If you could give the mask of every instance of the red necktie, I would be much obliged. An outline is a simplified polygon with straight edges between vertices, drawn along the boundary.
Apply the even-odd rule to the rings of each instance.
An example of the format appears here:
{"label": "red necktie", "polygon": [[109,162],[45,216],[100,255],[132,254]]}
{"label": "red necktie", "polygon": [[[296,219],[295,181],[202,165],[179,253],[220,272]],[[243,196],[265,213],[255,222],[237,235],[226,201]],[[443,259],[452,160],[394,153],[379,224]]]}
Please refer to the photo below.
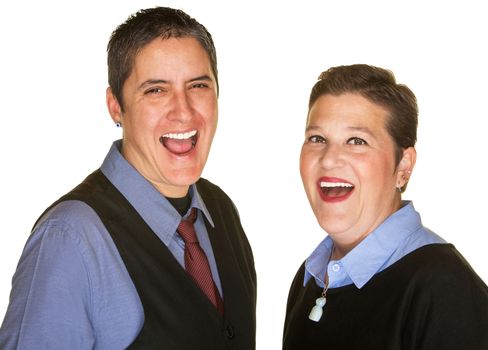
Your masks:
{"label": "red necktie", "polygon": [[218,290],[213,280],[209,264],[207,258],[198,241],[193,224],[196,218],[197,213],[195,208],[192,208],[191,212],[188,218],[181,221],[177,229],[177,231],[185,242],[185,251],[184,256],[185,264],[185,268],[187,272],[194,280],[201,289],[207,296],[222,315],[223,311],[223,303]]}

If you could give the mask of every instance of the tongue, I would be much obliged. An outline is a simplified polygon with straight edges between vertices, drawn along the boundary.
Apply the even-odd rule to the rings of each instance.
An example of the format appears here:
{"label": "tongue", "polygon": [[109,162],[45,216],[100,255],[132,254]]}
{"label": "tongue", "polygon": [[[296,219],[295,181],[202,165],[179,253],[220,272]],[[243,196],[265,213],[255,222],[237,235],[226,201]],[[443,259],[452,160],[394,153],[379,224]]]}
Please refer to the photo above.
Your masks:
{"label": "tongue", "polygon": [[329,188],[327,191],[327,196],[332,197],[338,197],[343,196],[350,192],[353,189],[350,187],[332,187],[334,188]]}
{"label": "tongue", "polygon": [[179,155],[179,154],[183,154],[188,152],[192,149],[193,145],[192,139],[173,139],[165,137],[163,139],[163,145],[172,153]]}

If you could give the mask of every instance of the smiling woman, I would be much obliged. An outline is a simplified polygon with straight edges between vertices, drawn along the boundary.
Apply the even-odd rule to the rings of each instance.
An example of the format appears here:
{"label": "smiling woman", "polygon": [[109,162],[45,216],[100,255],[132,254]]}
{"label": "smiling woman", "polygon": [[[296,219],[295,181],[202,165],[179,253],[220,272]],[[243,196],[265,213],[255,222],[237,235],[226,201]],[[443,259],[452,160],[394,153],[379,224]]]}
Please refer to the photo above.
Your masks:
{"label": "smiling woman", "polygon": [[283,341],[283,349],[309,349],[321,346],[334,349],[488,349],[488,288],[454,247],[423,226],[419,215],[410,201],[402,201],[401,194],[407,185],[416,161],[417,106],[415,97],[407,86],[397,84],[392,73],[381,68],[365,65],[333,67],[322,74],[312,90],[304,142],[300,159],[300,170],[306,194],[319,224],[328,235],[298,270],[289,293]]}
{"label": "smiling woman", "polygon": [[236,348],[255,349],[256,278],[252,253],[234,204],[220,188],[200,177],[206,163],[217,125],[217,101],[218,87],[215,49],[211,35],[201,24],[181,10],[162,7],[141,10],[132,15],[113,32],[108,45],[109,86],[106,90],[106,103],[113,122],[124,131],[122,139],[114,141],[102,165],[72,190],[48,207],[36,223],[27,242],[13,279],[11,296],[5,319],[0,330],[0,349],[11,349],[227,349],[230,339]]}

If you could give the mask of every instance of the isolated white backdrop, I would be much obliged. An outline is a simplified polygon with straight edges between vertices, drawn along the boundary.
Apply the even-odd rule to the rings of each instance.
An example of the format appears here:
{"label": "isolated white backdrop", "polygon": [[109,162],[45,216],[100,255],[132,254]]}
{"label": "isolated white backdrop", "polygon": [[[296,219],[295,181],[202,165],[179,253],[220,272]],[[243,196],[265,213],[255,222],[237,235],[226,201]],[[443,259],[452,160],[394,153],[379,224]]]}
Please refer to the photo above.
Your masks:
{"label": "isolated white backdrop", "polygon": [[238,3],[218,1],[148,1],[108,0],[95,2],[39,1],[29,0],[20,2],[4,1],[0,6],[0,110],[1,116],[0,157],[1,161],[0,182],[0,320],[7,307],[11,278],[32,225],[44,208],[78,183],[90,172],[99,166],[113,140],[120,137],[120,130],[114,127],[105,108],[106,68],[105,47],[111,31],[137,9],[159,5],[181,8],[202,22],[214,36],[218,56],[221,93],[219,126],[204,176],[221,186],[235,201],[254,251],[258,280],[258,349],[279,349],[288,287],[300,263],[324,236],[308,205],[299,176],[298,160],[302,139],[309,91],[320,71],[339,64],[367,63],[392,69],[399,81],[411,87],[419,101],[418,163],[404,198],[413,199],[426,225],[457,246],[484,280],[488,281],[486,206],[488,195],[486,180],[488,54],[485,48],[488,25],[481,1],[410,2],[390,1],[247,1]]}

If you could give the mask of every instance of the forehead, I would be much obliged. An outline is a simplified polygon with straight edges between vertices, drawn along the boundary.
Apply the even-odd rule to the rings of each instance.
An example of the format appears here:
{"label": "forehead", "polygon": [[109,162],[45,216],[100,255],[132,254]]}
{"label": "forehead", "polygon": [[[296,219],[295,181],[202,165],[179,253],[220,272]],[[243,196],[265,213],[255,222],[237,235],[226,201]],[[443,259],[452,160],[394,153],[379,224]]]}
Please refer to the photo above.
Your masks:
{"label": "forehead", "polygon": [[203,71],[207,73],[211,71],[210,60],[208,54],[196,38],[186,37],[176,38],[172,37],[167,39],[156,38],[142,48],[136,55],[134,60],[133,71],[143,71],[162,70],[166,69],[177,73],[181,71],[185,72],[193,70],[198,71]]}
{"label": "forehead", "polygon": [[332,124],[337,125],[342,125],[346,127],[362,127],[374,130],[384,130],[386,133],[386,123],[388,115],[388,110],[382,106],[371,101],[359,94],[353,93],[345,93],[340,95],[332,95],[328,94],[320,96],[315,102],[310,109],[307,122],[307,126],[315,126],[324,127]]}

